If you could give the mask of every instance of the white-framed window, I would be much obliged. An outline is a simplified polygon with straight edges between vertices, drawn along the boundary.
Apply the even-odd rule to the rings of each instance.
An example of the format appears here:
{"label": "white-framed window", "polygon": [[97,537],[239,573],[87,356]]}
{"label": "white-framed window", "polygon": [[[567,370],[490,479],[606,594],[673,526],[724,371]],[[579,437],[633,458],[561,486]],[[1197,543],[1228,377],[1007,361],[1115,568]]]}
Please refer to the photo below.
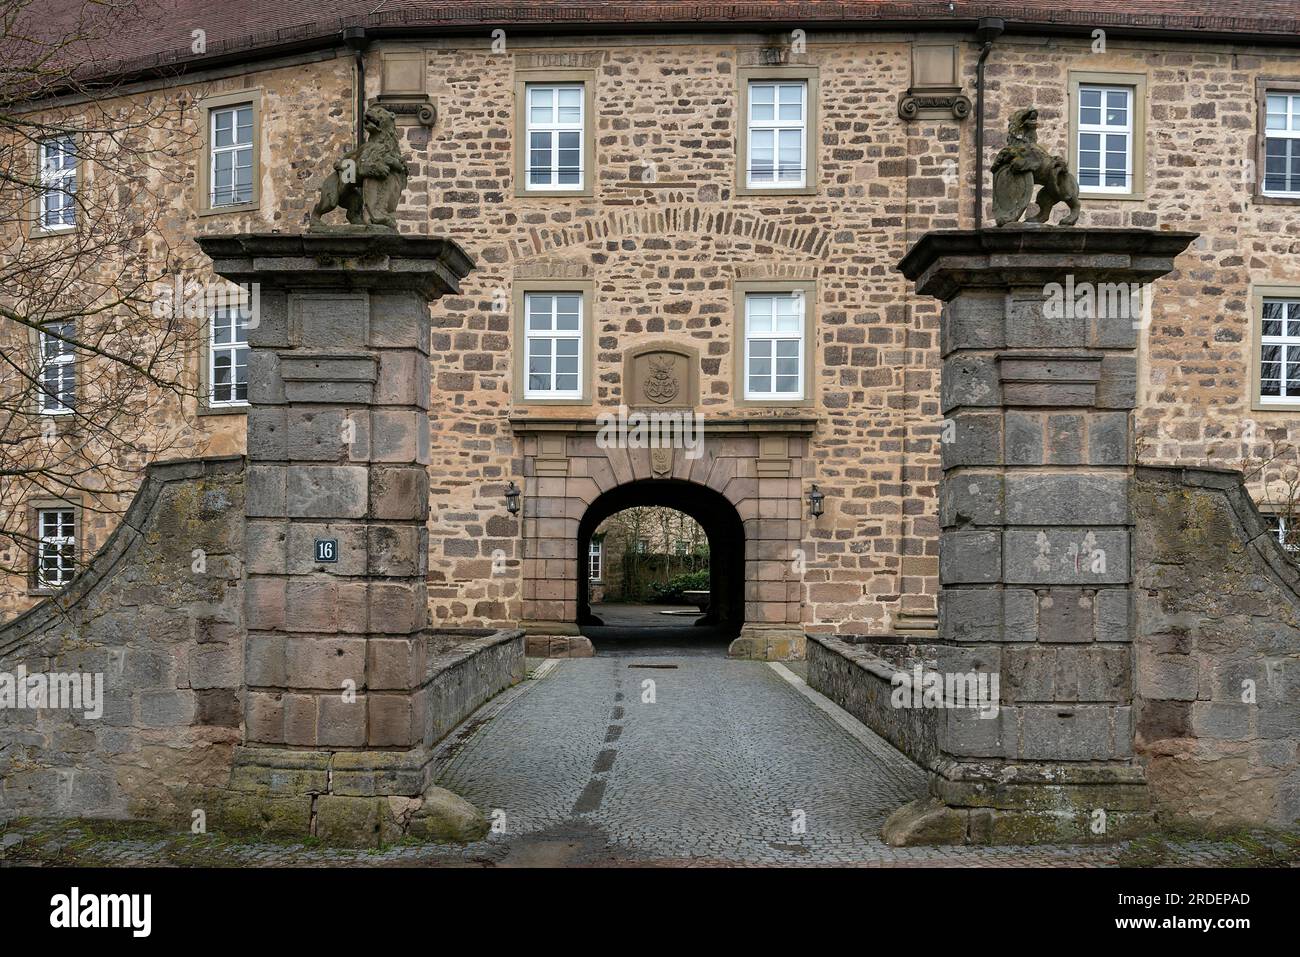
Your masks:
{"label": "white-framed window", "polygon": [[55,231],[71,229],[75,226],[75,198],[77,190],[77,160],[73,138],[70,134],[43,139],[39,144],[40,195],[39,200],[39,226],[42,230]]}
{"label": "white-framed window", "polygon": [[802,399],[804,395],[804,378],[805,298],[801,290],[789,293],[748,293],[745,300],[744,387],[746,399],[775,400]]}
{"label": "white-framed window", "polygon": [[602,581],[603,540],[593,537],[590,542],[589,549],[589,580],[593,582]]}
{"label": "white-framed window", "polygon": [[50,323],[38,336],[38,344],[41,366],[39,376],[40,390],[38,398],[38,409],[43,414],[71,414],[75,408],[76,382],[76,359],[72,344],[65,339],[75,337],[75,322]]}
{"label": "white-framed window", "polygon": [[525,169],[526,189],[549,190],[583,190],[586,172],[583,168],[585,109],[584,87],[582,83],[526,84],[526,131],[527,149]]}
{"label": "white-framed window", "polygon": [[1096,192],[1128,193],[1132,191],[1133,176],[1134,120],[1134,89],[1130,87],[1083,84],[1079,86],[1077,127],[1078,145],[1076,168],[1080,188]]}
{"label": "white-framed window", "polygon": [[209,385],[208,405],[215,407],[246,405],[248,397],[248,380],[247,367],[249,351],[247,336],[247,319],[239,305],[216,308],[210,320],[209,357],[208,381]]}
{"label": "white-framed window", "polygon": [[576,292],[529,292],[525,294],[525,367],[526,373],[525,398],[581,398],[583,342],[583,295]]}
{"label": "white-framed window", "polygon": [[215,207],[251,203],[253,199],[253,107],[251,103],[212,109],[209,114],[211,123],[210,138],[211,149],[209,175],[210,193],[210,206]]}
{"label": "white-framed window", "polygon": [[1300,299],[1265,298],[1263,302],[1260,329],[1260,364],[1259,375],[1261,403],[1294,403],[1300,400]]}
{"label": "white-framed window", "polygon": [[37,524],[38,546],[36,561],[36,585],[40,588],[55,588],[66,584],[72,580],[75,572],[76,544],[76,519],[75,510],[71,508],[45,508],[37,510]]}
{"label": "white-framed window", "polygon": [[749,82],[747,129],[746,184],[751,188],[805,186],[807,177],[807,150],[808,84],[805,80],[782,82],[764,80]]}
{"label": "white-framed window", "polygon": [[1266,105],[1263,191],[1266,195],[1285,196],[1300,196],[1300,93],[1277,93],[1267,92],[1265,98]]}
{"label": "white-framed window", "polygon": [[1292,521],[1282,514],[1264,514],[1264,518],[1268,525],[1269,531],[1286,550],[1293,552],[1300,552],[1300,533],[1295,527]]}

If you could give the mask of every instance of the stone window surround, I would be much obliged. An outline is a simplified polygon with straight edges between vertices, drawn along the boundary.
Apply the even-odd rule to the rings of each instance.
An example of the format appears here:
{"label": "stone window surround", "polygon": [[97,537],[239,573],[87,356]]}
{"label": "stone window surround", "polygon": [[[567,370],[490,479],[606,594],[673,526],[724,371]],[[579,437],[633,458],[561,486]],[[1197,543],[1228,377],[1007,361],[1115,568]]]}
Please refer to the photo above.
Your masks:
{"label": "stone window surround", "polygon": [[[77,211],[74,203],[74,221],[72,225],[48,228],[43,225],[42,206],[43,190],[37,190],[32,200],[31,218],[28,238],[42,238],[68,235],[76,231]],[[80,191],[85,187],[84,176],[88,168],[78,148],[76,134],[68,133],[47,136],[31,144],[30,153],[32,167],[38,178],[41,174],[41,150],[44,142],[68,136],[73,138],[74,148],[77,152],[74,180],[76,190]]]}
{"label": "stone window surround", "polygon": [[1142,73],[1080,71],[1070,70],[1069,74],[1067,107],[1069,132],[1068,137],[1069,147],[1068,160],[1071,170],[1077,176],[1079,87],[1095,85],[1132,87],[1132,132],[1131,141],[1132,179],[1131,190],[1124,192],[1080,188],[1080,197],[1102,200],[1137,201],[1146,199],[1146,141],[1147,75]]}
{"label": "stone window surround", "polygon": [[246,415],[251,403],[247,401],[236,404],[214,405],[210,404],[211,386],[211,337],[212,333],[211,316],[207,315],[202,321],[199,339],[199,374],[198,415]]}
{"label": "stone window surround", "polygon": [[1293,413],[1300,410],[1300,398],[1293,402],[1262,402],[1260,392],[1260,366],[1263,299],[1268,298],[1291,298],[1300,300],[1300,282],[1293,283],[1251,284],[1249,297],[1250,307],[1250,381],[1249,408],[1256,412],[1278,412]]}
{"label": "stone window surround", "polygon": [[46,495],[27,501],[26,506],[28,513],[28,527],[32,550],[28,567],[27,582],[27,595],[32,596],[50,596],[56,594],[61,589],[39,586],[37,575],[37,564],[39,560],[40,525],[39,520],[39,513],[44,510],[55,509],[71,509],[74,514],[74,564],[80,564],[84,546],[82,511],[80,503],[77,499],[61,498]]}
{"label": "stone window surround", "polygon": [[[581,69],[516,67],[514,86],[514,196],[519,197],[542,198],[591,198],[594,194],[594,185],[597,173],[595,146],[595,93],[596,71],[592,69]],[[584,119],[582,137],[583,180],[581,189],[528,189],[526,176],[527,154],[527,105],[526,90],[529,85],[572,84],[583,84],[583,99]]]}
{"label": "stone window surround", "polygon": [[[514,371],[512,378],[514,407],[549,405],[590,406],[593,401],[594,329],[594,281],[588,278],[517,278],[513,281],[512,296],[514,344],[511,352]],[[528,293],[577,292],[582,296],[581,334],[583,339],[580,349],[581,366],[579,379],[581,394],[578,398],[544,398],[526,397],[525,341],[527,332],[525,306]]]}
{"label": "stone window surround", "polygon": [[1257,119],[1253,154],[1255,165],[1255,174],[1253,188],[1253,201],[1257,204],[1292,205],[1300,205],[1300,195],[1285,196],[1268,195],[1263,192],[1263,184],[1265,165],[1266,131],[1266,97],[1269,92],[1277,93],[1300,94],[1300,77],[1271,77],[1262,76],[1256,78],[1256,107]]}
{"label": "stone window surround", "polygon": [[[735,177],[734,192],[739,196],[817,195],[819,186],[819,130],[820,114],[819,69],[815,66],[799,65],[741,66],[737,71],[737,92]],[[789,82],[799,80],[806,81],[805,144],[806,165],[804,185],[800,187],[784,184],[767,187],[750,187],[747,182],[746,163],[748,152],[749,92],[751,83],[766,81]]]}
{"label": "stone window surround", "polygon": [[[815,405],[814,390],[816,328],[817,324],[817,281],[808,279],[774,279],[735,279],[732,283],[733,313],[733,373],[732,377],[733,403],[736,407],[763,408],[810,407]],[[803,371],[803,397],[796,399],[749,399],[745,397],[746,371],[745,367],[746,297],[752,293],[787,293],[801,290],[804,296]]]}
{"label": "stone window surround", "polygon": [[[196,176],[196,211],[201,216],[216,215],[259,210],[261,194],[260,182],[262,170],[261,155],[262,140],[261,101],[262,89],[255,87],[208,96],[198,101],[202,153]],[[211,205],[210,173],[211,167],[211,114],[213,110],[239,105],[251,105],[253,134],[252,147],[252,200],[247,203],[216,206]]]}

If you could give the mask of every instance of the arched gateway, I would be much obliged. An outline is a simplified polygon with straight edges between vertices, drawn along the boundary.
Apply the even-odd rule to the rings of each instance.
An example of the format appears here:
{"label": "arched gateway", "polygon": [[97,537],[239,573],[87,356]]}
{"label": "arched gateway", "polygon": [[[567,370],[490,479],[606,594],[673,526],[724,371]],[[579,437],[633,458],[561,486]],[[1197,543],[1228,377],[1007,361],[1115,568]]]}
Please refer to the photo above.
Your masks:
{"label": "arched gateway", "polygon": [[[590,505],[580,521],[578,531],[578,556],[587,555],[592,535],[604,520],[624,509],[639,506],[660,506],[674,509],[690,516],[703,528],[710,546],[710,601],[703,620],[731,638],[738,637],[745,620],[745,543],[744,524],[734,506],[721,494],[706,486],[675,479],[635,481],[604,492]],[[579,561],[578,566],[578,624],[599,624],[589,607],[589,563]]]}
{"label": "arched gateway", "polygon": [[776,660],[803,655],[800,562],[803,553],[803,475],[812,420],[804,418],[731,419],[706,422],[701,441],[693,448],[627,448],[597,440],[601,428],[595,420],[518,417],[512,420],[512,429],[523,437],[525,482],[523,508],[523,625],[531,636],[577,636],[587,610],[586,545],[600,521],[629,505],[665,504],[693,516],[706,529],[715,558],[711,586],[718,614],[739,631],[729,650],[732,656]]}

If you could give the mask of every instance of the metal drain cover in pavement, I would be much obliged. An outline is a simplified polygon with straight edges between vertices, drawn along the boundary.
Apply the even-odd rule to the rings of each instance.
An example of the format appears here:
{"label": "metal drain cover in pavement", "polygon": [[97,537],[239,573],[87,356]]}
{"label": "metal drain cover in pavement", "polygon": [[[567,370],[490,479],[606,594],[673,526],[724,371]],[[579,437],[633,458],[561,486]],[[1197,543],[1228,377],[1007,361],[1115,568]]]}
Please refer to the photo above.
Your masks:
{"label": "metal drain cover in pavement", "polygon": [[639,668],[644,669],[656,669],[671,670],[676,669],[680,666],[673,664],[628,664],[629,669]]}

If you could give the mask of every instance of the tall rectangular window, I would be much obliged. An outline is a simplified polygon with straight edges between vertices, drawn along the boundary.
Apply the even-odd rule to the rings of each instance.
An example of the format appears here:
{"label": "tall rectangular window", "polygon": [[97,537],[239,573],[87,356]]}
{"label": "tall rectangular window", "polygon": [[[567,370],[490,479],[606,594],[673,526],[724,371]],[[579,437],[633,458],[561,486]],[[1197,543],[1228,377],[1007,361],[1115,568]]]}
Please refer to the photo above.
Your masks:
{"label": "tall rectangular window", "polygon": [[40,391],[38,401],[39,411],[44,414],[68,414],[75,410],[76,374],[76,362],[73,347],[68,340],[75,336],[75,322],[50,323],[38,336],[38,344],[41,366],[39,376]]}
{"label": "tall rectangular window", "polygon": [[746,183],[749,188],[802,187],[807,183],[808,127],[808,81],[800,80],[795,82],[750,81],[748,88]]}
{"label": "tall rectangular window", "polygon": [[804,395],[805,298],[802,292],[786,293],[751,293],[746,295],[744,356],[745,398],[763,400],[802,399]]}
{"label": "tall rectangular window", "polygon": [[597,582],[601,581],[602,575],[602,567],[603,549],[602,540],[594,537],[590,540],[589,553],[589,580],[593,582]]}
{"label": "tall rectangular window", "polygon": [[209,406],[244,405],[247,401],[248,380],[247,365],[249,352],[246,320],[240,307],[219,307],[211,317],[209,349]]}
{"label": "tall rectangular window", "polygon": [[76,522],[75,510],[68,508],[52,508],[37,510],[37,528],[36,585],[40,588],[55,588],[66,584],[72,580],[75,572],[76,544]]}
{"label": "tall rectangular window", "polygon": [[1263,192],[1267,195],[1300,197],[1300,93],[1269,92],[1265,96]]}
{"label": "tall rectangular window", "polygon": [[73,137],[66,135],[49,138],[39,143],[40,190],[39,203],[39,227],[44,230],[62,230],[72,228],[75,224],[75,198],[77,190],[77,161]]}
{"label": "tall rectangular window", "polygon": [[253,202],[253,137],[254,125],[252,103],[210,110],[210,206],[215,207],[244,204]]}
{"label": "tall rectangular window", "polygon": [[532,292],[525,294],[525,363],[526,375],[525,398],[581,398],[583,342],[583,297],[580,291],[548,293]]}
{"label": "tall rectangular window", "polygon": [[1078,88],[1077,143],[1076,171],[1081,189],[1103,192],[1130,193],[1133,187],[1134,111],[1134,89],[1129,87],[1082,84]]}
{"label": "tall rectangular window", "polygon": [[1300,299],[1286,299],[1264,298],[1260,323],[1259,376],[1260,404],[1279,403],[1293,404],[1300,401]]}
{"label": "tall rectangular window", "polygon": [[584,85],[580,83],[561,84],[526,84],[526,181],[528,190],[583,190],[586,172],[583,167],[585,111]]}

